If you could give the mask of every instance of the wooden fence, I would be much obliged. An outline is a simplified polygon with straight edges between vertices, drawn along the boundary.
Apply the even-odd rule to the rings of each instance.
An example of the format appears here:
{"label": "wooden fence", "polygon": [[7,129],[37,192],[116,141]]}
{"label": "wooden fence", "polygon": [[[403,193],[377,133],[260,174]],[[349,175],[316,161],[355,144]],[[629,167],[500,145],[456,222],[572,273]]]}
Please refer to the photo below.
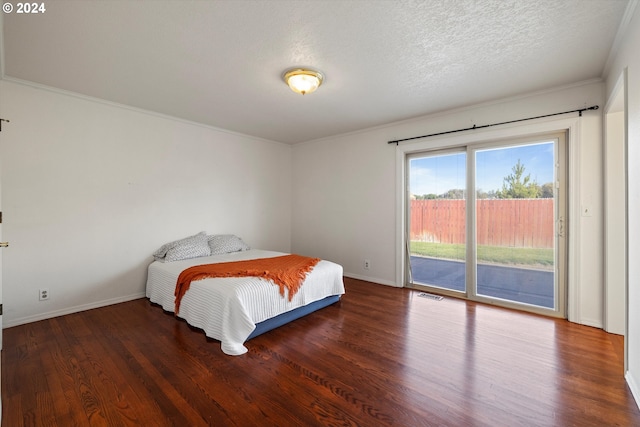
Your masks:
{"label": "wooden fence", "polygon": [[[510,247],[539,248],[554,248],[554,206],[553,199],[477,199],[476,218],[477,244]],[[411,241],[421,241],[445,243],[465,243],[465,200],[445,199],[435,199],[431,200],[411,200],[410,237]]]}

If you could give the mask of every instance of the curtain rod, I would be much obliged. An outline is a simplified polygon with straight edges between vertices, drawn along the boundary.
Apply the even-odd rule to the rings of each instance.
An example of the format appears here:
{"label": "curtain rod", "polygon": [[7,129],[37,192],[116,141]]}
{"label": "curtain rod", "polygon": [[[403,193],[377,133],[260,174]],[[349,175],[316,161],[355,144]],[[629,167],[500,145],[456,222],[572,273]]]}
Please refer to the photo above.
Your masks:
{"label": "curtain rod", "polygon": [[578,112],[581,118],[583,112],[589,110],[599,110],[599,105],[595,105],[590,107],[555,113],[520,119],[485,125],[479,126],[474,125],[471,127],[449,131],[442,132],[419,136],[401,139],[396,140],[388,141],[388,144],[394,144],[399,145],[400,142],[431,137],[441,135],[454,133],[477,129],[485,128],[495,126],[542,118],[565,114],[573,113]]}

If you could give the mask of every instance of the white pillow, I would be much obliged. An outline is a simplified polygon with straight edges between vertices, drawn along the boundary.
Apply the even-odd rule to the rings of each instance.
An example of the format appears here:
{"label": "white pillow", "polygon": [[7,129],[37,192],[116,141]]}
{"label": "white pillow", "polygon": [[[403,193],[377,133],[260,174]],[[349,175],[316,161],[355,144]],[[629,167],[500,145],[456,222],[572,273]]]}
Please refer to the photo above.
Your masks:
{"label": "white pillow", "polygon": [[155,259],[164,262],[168,262],[210,255],[210,250],[206,233],[204,231],[195,235],[171,242],[164,245],[156,251],[153,255]]}
{"label": "white pillow", "polygon": [[251,248],[238,237],[234,235],[209,235],[208,238],[208,244],[210,248],[211,255],[215,255],[248,250]]}

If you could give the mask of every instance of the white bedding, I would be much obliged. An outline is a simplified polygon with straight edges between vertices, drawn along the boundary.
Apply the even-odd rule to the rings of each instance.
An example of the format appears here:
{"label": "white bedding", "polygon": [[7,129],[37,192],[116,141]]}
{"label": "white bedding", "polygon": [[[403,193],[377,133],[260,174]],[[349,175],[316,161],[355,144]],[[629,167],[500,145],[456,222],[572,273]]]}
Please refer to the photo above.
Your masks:
{"label": "white bedding", "polygon": [[[188,290],[182,298],[178,317],[184,318],[190,325],[203,329],[207,336],[221,341],[221,348],[224,353],[231,355],[239,355],[248,352],[243,344],[255,328],[256,324],[270,318],[332,295],[344,295],[343,272],[342,266],[323,259],[315,266],[291,301],[280,295],[278,286],[267,280],[253,277],[237,278],[211,278],[193,282]],[[154,303],[161,305],[165,311],[174,312],[175,304],[174,292],[178,276],[184,269],[197,265],[281,256],[285,253],[252,249],[247,251],[231,253],[164,263],[155,261],[149,266],[146,290],[146,296]]]}

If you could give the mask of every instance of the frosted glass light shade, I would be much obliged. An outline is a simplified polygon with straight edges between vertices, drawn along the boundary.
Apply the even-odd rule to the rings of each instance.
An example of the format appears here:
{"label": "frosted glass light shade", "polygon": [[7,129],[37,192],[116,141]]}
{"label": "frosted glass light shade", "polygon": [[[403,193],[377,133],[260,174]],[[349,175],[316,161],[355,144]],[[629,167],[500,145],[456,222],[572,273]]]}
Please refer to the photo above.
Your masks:
{"label": "frosted glass light shade", "polygon": [[323,79],[323,75],[316,71],[304,69],[293,69],[286,72],[283,77],[284,80],[294,92],[299,93],[303,95],[314,92],[322,83]]}

